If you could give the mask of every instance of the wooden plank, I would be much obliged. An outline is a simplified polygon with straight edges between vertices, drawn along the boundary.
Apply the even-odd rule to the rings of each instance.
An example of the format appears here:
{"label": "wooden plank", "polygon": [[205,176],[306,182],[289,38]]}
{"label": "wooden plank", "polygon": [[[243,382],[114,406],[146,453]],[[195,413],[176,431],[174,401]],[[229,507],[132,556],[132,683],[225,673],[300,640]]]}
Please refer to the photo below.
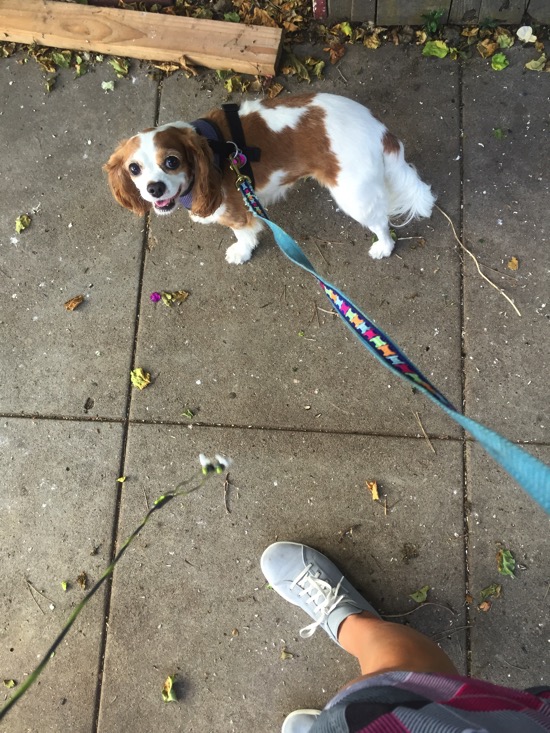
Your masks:
{"label": "wooden plank", "polygon": [[482,0],[453,0],[450,12],[450,22],[460,24],[475,23],[479,22],[481,4]]}
{"label": "wooden plank", "polygon": [[275,74],[281,46],[282,29],[152,13],[56,2],[49,0],[0,0],[0,38],[4,41],[32,43],[66,49],[95,52],[154,61],[178,62],[183,59],[190,63],[216,69],[232,69],[237,72],[271,76]]}
{"label": "wooden plank", "polygon": [[451,4],[450,0],[405,0],[378,0],[377,13],[377,24],[382,25],[423,24],[422,16],[436,10],[444,10],[445,12],[442,18],[442,23],[447,23],[448,19],[448,13]]}
{"label": "wooden plank", "polygon": [[520,23],[525,10],[526,0],[482,0],[481,7],[479,14],[480,22],[487,19],[496,20],[502,24],[511,23]]}
{"label": "wooden plank", "polygon": [[328,16],[330,20],[351,20],[352,6],[352,0],[329,0],[328,5]]}
{"label": "wooden plank", "polygon": [[527,9],[527,11],[533,20],[540,23],[550,24],[550,0],[530,0]]}
{"label": "wooden plank", "polygon": [[370,21],[374,22],[376,15],[376,4],[375,0],[352,0],[351,21],[363,22]]}

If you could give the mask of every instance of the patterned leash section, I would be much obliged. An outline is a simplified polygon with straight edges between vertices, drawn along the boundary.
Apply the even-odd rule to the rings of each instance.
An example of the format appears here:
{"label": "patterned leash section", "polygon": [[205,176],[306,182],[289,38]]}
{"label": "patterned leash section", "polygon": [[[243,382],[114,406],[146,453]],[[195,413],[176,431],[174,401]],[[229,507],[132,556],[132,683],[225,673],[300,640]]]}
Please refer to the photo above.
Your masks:
{"label": "patterned leash section", "polygon": [[315,277],[343,322],[358,338],[373,356],[401,378],[407,380],[445,411],[449,417],[459,424],[475,438],[483,447],[518,483],[531,497],[550,513],[550,467],[501,435],[457,411],[450,401],[425,377],[383,330],[377,326],[348,298],[334,286],[319,275],[294,239],[269,219],[255,194],[247,177],[239,174],[238,169],[232,165],[237,175],[237,186],[250,210],[270,227],[279,248],[294,263]]}

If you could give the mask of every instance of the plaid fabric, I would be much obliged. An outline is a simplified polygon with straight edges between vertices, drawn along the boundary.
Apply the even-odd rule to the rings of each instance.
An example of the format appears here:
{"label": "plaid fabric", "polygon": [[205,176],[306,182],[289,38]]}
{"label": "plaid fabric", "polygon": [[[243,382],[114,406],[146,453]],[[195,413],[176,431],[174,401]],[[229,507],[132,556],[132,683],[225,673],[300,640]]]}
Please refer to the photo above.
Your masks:
{"label": "plaid fabric", "polygon": [[520,691],[465,677],[407,672],[392,672],[362,680],[345,689],[330,701],[311,729],[310,733],[550,733],[550,687]]}

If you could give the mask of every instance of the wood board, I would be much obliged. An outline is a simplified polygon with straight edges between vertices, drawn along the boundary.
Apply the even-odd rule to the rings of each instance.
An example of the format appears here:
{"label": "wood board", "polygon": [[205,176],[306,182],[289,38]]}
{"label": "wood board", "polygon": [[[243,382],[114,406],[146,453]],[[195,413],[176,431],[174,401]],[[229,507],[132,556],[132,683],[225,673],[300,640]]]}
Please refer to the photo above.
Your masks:
{"label": "wood board", "polygon": [[275,75],[281,47],[282,32],[280,28],[257,26],[161,14],[41,0],[0,0],[0,40],[40,45],[162,62],[185,62],[214,69],[231,69],[237,72],[270,76]]}

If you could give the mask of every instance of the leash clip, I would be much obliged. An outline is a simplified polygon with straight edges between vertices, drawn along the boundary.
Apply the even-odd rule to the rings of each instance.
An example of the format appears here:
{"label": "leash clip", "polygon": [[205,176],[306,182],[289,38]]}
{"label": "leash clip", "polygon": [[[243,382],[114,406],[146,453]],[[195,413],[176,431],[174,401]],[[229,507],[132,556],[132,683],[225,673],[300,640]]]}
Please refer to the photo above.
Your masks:
{"label": "leash clip", "polygon": [[240,169],[248,162],[246,157],[234,142],[230,141],[230,143],[234,148],[234,152],[231,153],[228,158],[230,168],[236,174],[236,187],[239,188],[240,184],[245,181],[251,183],[250,177],[241,173]]}

